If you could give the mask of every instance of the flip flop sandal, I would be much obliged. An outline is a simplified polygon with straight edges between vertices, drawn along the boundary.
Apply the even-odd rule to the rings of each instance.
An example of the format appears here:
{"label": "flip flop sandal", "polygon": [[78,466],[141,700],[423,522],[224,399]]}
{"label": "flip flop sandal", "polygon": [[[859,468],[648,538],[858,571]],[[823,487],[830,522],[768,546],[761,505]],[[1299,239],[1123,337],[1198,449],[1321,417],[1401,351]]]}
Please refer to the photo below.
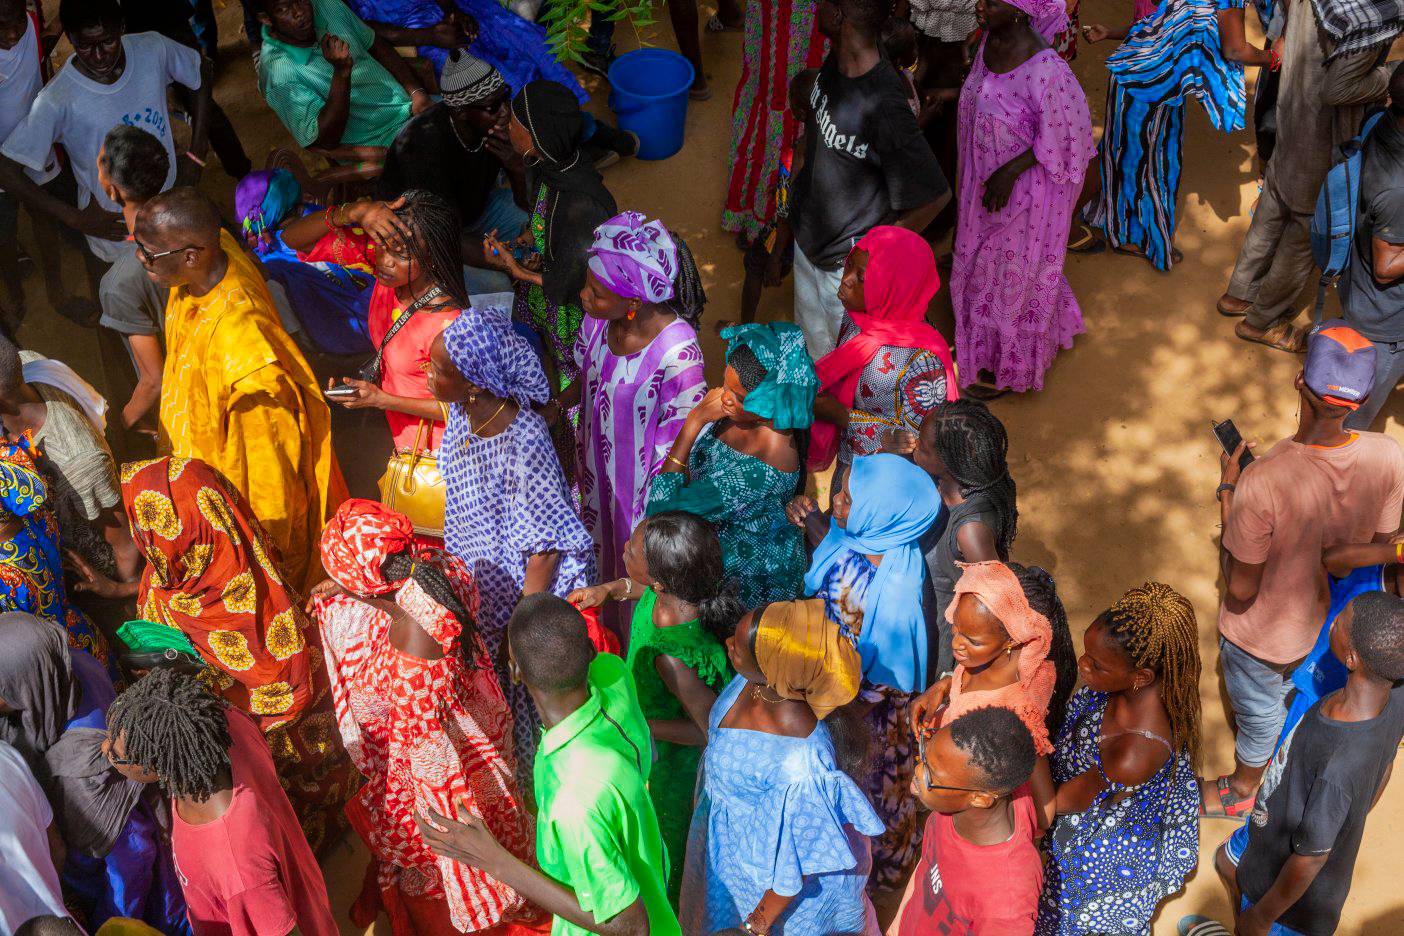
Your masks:
{"label": "flip flop sandal", "polygon": [[[1146,259],[1149,263],[1149,258],[1144,249],[1136,245],[1125,244],[1112,247],[1114,252],[1121,254]],[[1177,249],[1171,246],[1170,253],[1170,258],[1172,265],[1183,262],[1183,254]]]}
{"label": "flip flop sandal", "polygon": [[1206,806],[1201,795],[1200,818],[1224,818],[1237,820],[1248,814],[1254,807],[1256,800],[1256,794],[1239,799],[1235,797],[1227,776],[1219,776],[1215,783],[1218,797],[1222,812],[1210,812]]}
{"label": "flip flop sandal", "polygon": [[718,14],[713,14],[708,20],[705,25],[705,31],[709,33],[741,32],[744,28],[744,24],[734,26],[728,25],[722,20]]}
{"label": "flip flop sandal", "polygon": [[1066,249],[1070,252],[1088,255],[1102,253],[1106,248],[1106,242],[1099,232],[1085,222],[1078,221],[1079,233],[1074,240],[1069,241]]}
{"label": "flip flop sandal", "polygon": [[1216,920],[1200,915],[1186,915],[1177,923],[1177,930],[1180,936],[1232,936],[1232,931]]}
{"label": "flip flop sandal", "polygon": [[975,383],[961,389],[961,395],[982,402],[989,402],[1007,395],[1012,391],[1008,388],[1000,388],[981,383]]}
{"label": "flip flop sandal", "polygon": [[1242,340],[1253,343],[1258,343],[1283,352],[1297,354],[1305,353],[1306,333],[1289,323],[1281,323],[1270,328],[1260,336],[1247,335],[1243,330],[1244,322],[1235,327],[1235,335]]}
{"label": "flip flop sandal", "polygon": [[713,91],[710,85],[700,89],[694,88],[689,91],[688,96],[690,101],[697,102],[703,102],[711,99],[713,95]]}

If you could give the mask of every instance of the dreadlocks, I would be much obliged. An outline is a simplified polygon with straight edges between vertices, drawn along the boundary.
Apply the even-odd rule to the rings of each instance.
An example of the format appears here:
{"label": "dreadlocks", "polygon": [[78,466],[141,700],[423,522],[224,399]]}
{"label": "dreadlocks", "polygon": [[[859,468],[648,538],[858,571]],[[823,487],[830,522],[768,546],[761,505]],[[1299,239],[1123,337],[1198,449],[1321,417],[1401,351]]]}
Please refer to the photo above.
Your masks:
{"label": "dreadlocks", "polygon": [[407,247],[412,258],[437,286],[461,308],[467,308],[470,303],[468,291],[464,280],[459,216],[455,208],[433,192],[413,188],[402,195],[406,203],[395,211],[396,217],[405,223],[411,234]]}
{"label": "dreadlocks", "polygon": [[171,796],[201,802],[214,795],[220,772],[231,767],[228,751],[231,744],[225,713],[225,703],[196,678],[168,668],[159,668],[131,685],[111,705],[107,714],[109,736],[123,739],[125,759],[157,774],[163,789]]}
{"label": "dreadlocks", "polygon": [[982,493],[989,499],[997,515],[993,530],[998,558],[1007,562],[1017,531],[1016,487],[1007,465],[1008,439],[1002,423],[981,401],[964,398],[939,404],[926,416],[921,431],[927,433],[946,470],[959,485],[963,498]]}
{"label": "dreadlocks", "polygon": [[1056,739],[1063,722],[1067,702],[1078,678],[1077,659],[1064,606],[1057,594],[1055,581],[1048,572],[1037,566],[1027,567],[1010,561],[1007,566],[1015,575],[1031,608],[1049,621],[1052,632],[1048,658],[1055,666],[1055,683],[1045,721],[1050,739]]}
{"label": "dreadlocks", "polygon": [[[412,578],[428,596],[450,612],[460,623],[466,635],[476,630],[476,622],[458,596],[443,569],[439,564],[407,550],[387,556],[381,565],[381,573],[388,582],[399,582]],[[465,655],[465,662],[472,665],[471,655]]]}
{"label": "dreadlocks", "polygon": [[700,321],[707,298],[696,263],[688,245],[681,237],[674,233],[672,236],[677,253],[678,272],[674,281],[674,298],[667,304],[678,316],[696,331],[700,326]]}
{"label": "dreadlocks", "polygon": [[1102,615],[1101,620],[1135,666],[1147,668],[1158,674],[1162,682],[1161,697],[1167,711],[1174,739],[1180,750],[1188,752],[1192,764],[1198,764],[1201,742],[1199,683],[1200,665],[1196,616],[1189,601],[1166,584],[1150,581],[1139,587],[1130,589]]}

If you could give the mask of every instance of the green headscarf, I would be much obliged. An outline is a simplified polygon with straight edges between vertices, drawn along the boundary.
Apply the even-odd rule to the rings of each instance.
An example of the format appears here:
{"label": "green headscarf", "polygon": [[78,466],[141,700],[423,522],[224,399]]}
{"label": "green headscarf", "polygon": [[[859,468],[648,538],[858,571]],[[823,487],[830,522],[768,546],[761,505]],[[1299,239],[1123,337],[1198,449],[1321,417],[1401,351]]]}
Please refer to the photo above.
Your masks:
{"label": "green headscarf", "polygon": [[200,660],[198,651],[182,631],[172,627],[144,620],[133,620],[125,623],[118,628],[117,635],[129,652],[135,654],[162,653],[167,650],[174,650]]}
{"label": "green headscarf", "polygon": [[794,324],[785,322],[774,323],[737,325],[723,330],[720,335],[728,342],[726,356],[728,364],[737,348],[747,347],[767,372],[761,384],[746,393],[743,408],[759,417],[770,420],[776,430],[807,429],[814,421],[814,403],[819,385],[813,362],[807,351],[803,331]]}

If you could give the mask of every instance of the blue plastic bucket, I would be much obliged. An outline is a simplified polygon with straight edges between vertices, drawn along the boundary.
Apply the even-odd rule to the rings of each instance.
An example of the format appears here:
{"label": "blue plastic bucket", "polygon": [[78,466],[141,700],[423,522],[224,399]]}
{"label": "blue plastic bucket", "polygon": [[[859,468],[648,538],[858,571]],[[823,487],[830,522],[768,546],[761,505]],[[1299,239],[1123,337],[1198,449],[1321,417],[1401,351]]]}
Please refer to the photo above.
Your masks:
{"label": "blue plastic bucket", "polygon": [[692,64],[681,55],[670,50],[650,48],[633,51],[617,57],[608,69],[608,79],[612,88],[608,104],[617,116],[620,128],[636,134],[640,142],[637,158],[648,160],[663,160],[673,155],[682,148],[689,95],[695,74]]}

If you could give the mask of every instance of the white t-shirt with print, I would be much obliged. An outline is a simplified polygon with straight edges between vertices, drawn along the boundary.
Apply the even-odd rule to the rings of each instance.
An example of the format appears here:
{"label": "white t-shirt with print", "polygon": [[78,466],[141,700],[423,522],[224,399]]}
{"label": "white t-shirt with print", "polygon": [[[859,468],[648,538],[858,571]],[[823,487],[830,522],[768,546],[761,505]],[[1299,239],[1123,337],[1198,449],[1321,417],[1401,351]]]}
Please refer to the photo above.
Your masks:
{"label": "white t-shirt with print", "polygon": [[[80,74],[71,58],[48,85],[41,90],[26,119],[11,132],[0,149],[0,153],[29,168],[41,169],[53,143],[62,144],[69,156],[79,188],[78,207],[83,208],[94,198],[106,211],[117,212],[121,209],[106,196],[98,182],[96,160],[106,134],[118,124],[134,125],[161,139],[170,159],[170,168],[164,188],[170,188],[176,176],[176,161],[166,97],[168,84],[175,82],[196,90],[201,84],[201,58],[198,52],[153,32],[124,35],[125,64],[123,72],[113,84],[102,84]],[[110,263],[122,252],[122,242],[89,237],[88,242],[95,255]]]}
{"label": "white t-shirt with print", "polygon": [[0,811],[0,933],[13,933],[25,922],[37,916],[68,917],[61,895],[59,880],[50,854],[47,830],[53,819],[51,807],[20,753],[9,744],[0,741],[0,803],[5,805]]}
{"label": "white t-shirt with print", "polygon": [[[0,141],[4,140],[27,115],[43,84],[40,62],[40,43],[36,15],[30,11],[26,31],[17,44],[9,49],[0,49]],[[43,160],[44,166],[38,169],[26,167],[26,174],[37,184],[44,184],[59,174],[61,168],[52,145]]]}

